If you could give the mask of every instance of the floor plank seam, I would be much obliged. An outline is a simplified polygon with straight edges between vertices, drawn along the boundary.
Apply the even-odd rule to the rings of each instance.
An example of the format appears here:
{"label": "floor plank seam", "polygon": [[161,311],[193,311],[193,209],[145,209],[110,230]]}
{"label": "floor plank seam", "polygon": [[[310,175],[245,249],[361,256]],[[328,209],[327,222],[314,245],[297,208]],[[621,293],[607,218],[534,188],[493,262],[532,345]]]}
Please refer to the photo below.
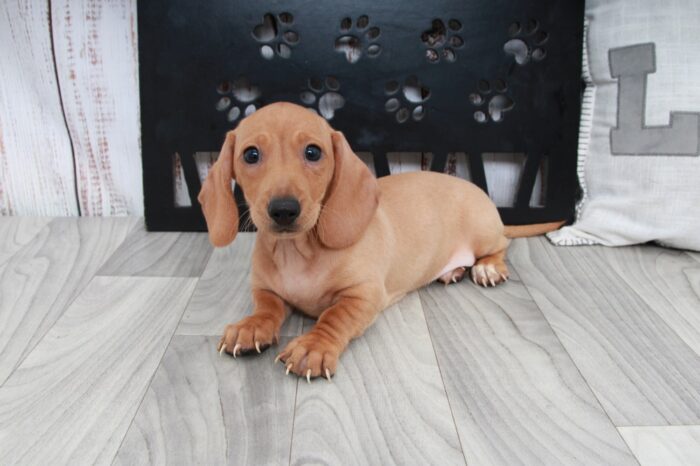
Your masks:
{"label": "floor plank seam", "polygon": [[[621,277],[628,289],[634,293],[635,297],[639,300],[659,319],[661,323],[668,332],[676,336],[680,342],[692,352],[696,354],[700,355],[696,348],[692,346],[686,340],[678,331],[674,326],[669,323],[663,314],[659,313],[658,308],[654,303],[648,301],[643,295],[638,292],[638,288],[635,284],[628,280],[626,276],[622,273]],[[691,254],[686,251],[682,251],[684,255],[690,257],[700,265],[700,260],[698,260]],[[673,308],[673,303],[667,298],[665,300],[665,304]],[[692,283],[687,284],[692,288]]]}
{"label": "floor plank seam", "polygon": [[[298,378],[295,388],[294,403],[294,408],[292,418],[292,428],[290,441],[289,456],[288,466],[291,466],[292,460],[294,432],[296,417],[298,398],[298,394],[299,384],[301,379]],[[302,321],[301,335],[303,335],[306,329],[306,320]],[[291,318],[288,314],[287,319]]]}
{"label": "floor plank seam", "polygon": [[609,420],[611,425],[615,427],[615,431],[629,453],[639,465],[639,461],[632,451],[627,443],[622,436],[617,426],[613,421],[610,415],[604,407],[595,391],[591,387],[589,382],[582,372],[574,359],[562,341],[558,333],[547,318],[546,314],[542,310],[537,302],[534,298],[530,289],[522,278],[524,276],[517,266],[509,261],[508,266],[514,269],[519,278],[520,282],[526,291],[530,299],[534,304],[544,320],[549,326],[556,340],[564,351],[569,359],[572,365],[576,370],[585,384],[601,410]]}
{"label": "floor plank seam", "polygon": [[[15,363],[11,370],[4,379],[0,383],[0,387],[4,386],[5,382],[14,374],[17,369],[42,341],[70,307],[81,294],[93,281],[97,275],[97,272],[104,266],[114,253],[126,240],[138,223],[137,221],[128,232],[124,236],[120,242],[115,245],[111,254],[98,264],[93,274],[82,286],[75,289],[72,297],[59,311],[54,321],[39,337],[34,347],[28,348],[26,353]],[[59,224],[64,218],[62,217],[54,217],[49,220],[40,228],[36,232],[21,248],[11,254],[0,266],[4,267],[5,264],[9,264],[11,260],[18,252],[23,250],[35,241],[45,229],[48,229],[50,234],[53,225]],[[38,328],[40,328],[42,323],[47,319],[49,313],[47,309],[47,312],[40,321]],[[53,304],[59,299],[59,295],[55,295]],[[70,269],[73,270],[75,263]],[[76,224],[80,221],[77,219]],[[36,291],[40,291],[39,287]]]}
{"label": "floor plank seam", "polygon": [[[192,292],[183,308],[177,323],[174,327],[167,344],[163,346],[163,351],[155,368],[148,381],[148,383],[140,398],[137,408],[136,408],[127,428],[124,430],[124,434],[119,442],[119,446],[115,449],[113,458],[110,464],[114,464],[126,438],[128,433],[131,429],[136,418],[143,404],[145,398],[156,374],[161,366],[164,357],[173,340],[176,335],[176,331],[192,298],[197,285],[199,281],[199,277],[189,277],[196,280],[195,286],[192,287]],[[156,277],[159,278],[174,278],[172,277]]]}
{"label": "floor plank seam", "polygon": [[696,427],[700,427],[700,424],[682,424],[675,423],[671,424],[661,424],[639,425],[615,425],[616,429],[635,428],[659,428],[676,427],[680,427],[684,428],[689,427],[693,428]]}
{"label": "floor plank seam", "polygon": [[455,417],[449,395],[447,391],[439,358],[433,340],[433,336],[428,319],[424,312],[423,301],[421,290],[418,293],[421,305],[421,309],[428,333],[431,345],[440,377],[443,389],[448,405],[459,444],[460,449],[462,453],[462,457],[464,458],[464,464],[468,466],[468,463]]}
{"label": "floor plank seam", "polygon": [[[74,302],[93,281],[97,275],[93,275],[84,285],[81,289],[76,289],[75,295],[66,304],[57,316],[53,324],[47,328],[39,338],[33,348],[28,349],[27,353],[21,358],[17,362],[9,373],[5,381],[0,384],[1,388],[7,380],[9,380],[16,370],[34,350],[34,348],[40,344],[58,321],[62,318],[66,311],[71,307]],[[41,322],[45,320],[46,316],[45,315]]]}
{"label": "floor plank seam", "polygon": [[294,430],[296,417],[298,397],[298,392],[300,380],[299,377],[296,382],[294,400],[294,408],[292,418],[292,429],[290,438],[289,457],[288,466],[291,466],[293,449]]}
{"label": "floor plank seam", "polygon": [[681,251],[685,254],[685,255],[690,257],[699,264],[700,264],[700,252],[684,250]]}
{"label": "floor plank seam", "polygon": [[215,247],[210,247],[209,253],[207,258],[203,265],[203,266],[198,277],[199,278],[201,278],[204,273],[204,272],[209,266],[214,256]]}
{"label": "floor plank seam", "polygon": [[123,275],[107,274],[95,274],[93,278],[95,277],[116,278],[140,278],[144,279],[153,278],[161,278],[165,279],[172,278],[186,278],[199,280],[202,276],[180,275],[151,275],[127,274]]}

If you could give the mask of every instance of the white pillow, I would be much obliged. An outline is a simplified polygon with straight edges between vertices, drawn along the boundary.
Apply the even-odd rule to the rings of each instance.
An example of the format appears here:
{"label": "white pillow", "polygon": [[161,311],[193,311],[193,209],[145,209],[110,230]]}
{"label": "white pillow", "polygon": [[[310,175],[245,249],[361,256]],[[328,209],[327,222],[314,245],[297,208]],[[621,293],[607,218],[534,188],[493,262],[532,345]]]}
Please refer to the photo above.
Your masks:
{"label": "white pillow", "polygon": [[586,5],[587,27],[583,69],[587,87],[584,95],[579,146],[579,180],[584,192],[574,225],[548,234],[549,240],[559,245],[601,244],[617,246],[654,241],[676,248],[700,250],[700,0],[587,0]]}

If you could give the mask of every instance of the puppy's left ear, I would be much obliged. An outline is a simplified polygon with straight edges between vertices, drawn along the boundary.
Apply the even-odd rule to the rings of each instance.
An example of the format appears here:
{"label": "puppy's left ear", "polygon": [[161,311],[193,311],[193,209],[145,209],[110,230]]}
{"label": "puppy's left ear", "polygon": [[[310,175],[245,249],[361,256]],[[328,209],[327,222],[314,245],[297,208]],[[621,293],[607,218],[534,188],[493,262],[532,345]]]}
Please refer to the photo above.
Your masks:
{"label": "puppy's left ear", "polygon": [[223,247],[232,242],[237,234],[239,222],[239,214],[232,190],[231,184],[235,177],[233,166],[233,161],[235,142],[235,131],[229,131],[227,135],[219,156],[210,170],[199,194],[198,199],[202,207],[208,229],[210,241],[215,247]]}
{"label": "puppy's left ear", "polygon": [[376,179],[362,161],[352,150],[343,134],[337,130],[331,134],[333,146],[335,168],[333,177],[327,189],[324,205],[318,220],[317,231],[321,242],[329,248],[340,249],[347,247],[358,241],[370,222],[376,211],[379,198],[379,187]]}

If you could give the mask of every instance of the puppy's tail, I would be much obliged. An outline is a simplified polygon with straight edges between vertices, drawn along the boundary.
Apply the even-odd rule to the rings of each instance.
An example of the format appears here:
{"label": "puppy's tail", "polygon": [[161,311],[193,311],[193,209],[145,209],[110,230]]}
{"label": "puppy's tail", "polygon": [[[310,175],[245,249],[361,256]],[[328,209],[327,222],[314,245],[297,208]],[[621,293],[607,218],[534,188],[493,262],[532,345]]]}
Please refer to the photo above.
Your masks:
{"label": "puppy's tail", "polygon": [[558,222],[554,222],[534,224],[524,225],[506,225],[504,231],[506,238],[513,238],[528,237],[542,235],[548,232],[556,230],[563,225],[566,221],[560,221]]}

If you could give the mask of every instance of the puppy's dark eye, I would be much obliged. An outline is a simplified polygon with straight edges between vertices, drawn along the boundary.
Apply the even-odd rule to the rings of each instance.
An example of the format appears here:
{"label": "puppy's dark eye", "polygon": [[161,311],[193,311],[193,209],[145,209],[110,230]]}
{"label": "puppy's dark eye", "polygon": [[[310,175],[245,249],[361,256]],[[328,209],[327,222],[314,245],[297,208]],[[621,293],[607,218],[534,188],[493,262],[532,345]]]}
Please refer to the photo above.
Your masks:
{"label": "puppy's dark eye", "polygon": [[258,149],[254,147],[249,147],[244,151],[243,156],[243,158],[245,162],[249,164],[253,164],[258,163],[260,159],[260,155]]}
{"label": "puppy's dark eye", "polygon": [[314,145],[310,145],[305,148],[304,154],[306,159],[307,160],[312,161],[314,162],[320,160],[322,153],[321,149],[318,146]]}

